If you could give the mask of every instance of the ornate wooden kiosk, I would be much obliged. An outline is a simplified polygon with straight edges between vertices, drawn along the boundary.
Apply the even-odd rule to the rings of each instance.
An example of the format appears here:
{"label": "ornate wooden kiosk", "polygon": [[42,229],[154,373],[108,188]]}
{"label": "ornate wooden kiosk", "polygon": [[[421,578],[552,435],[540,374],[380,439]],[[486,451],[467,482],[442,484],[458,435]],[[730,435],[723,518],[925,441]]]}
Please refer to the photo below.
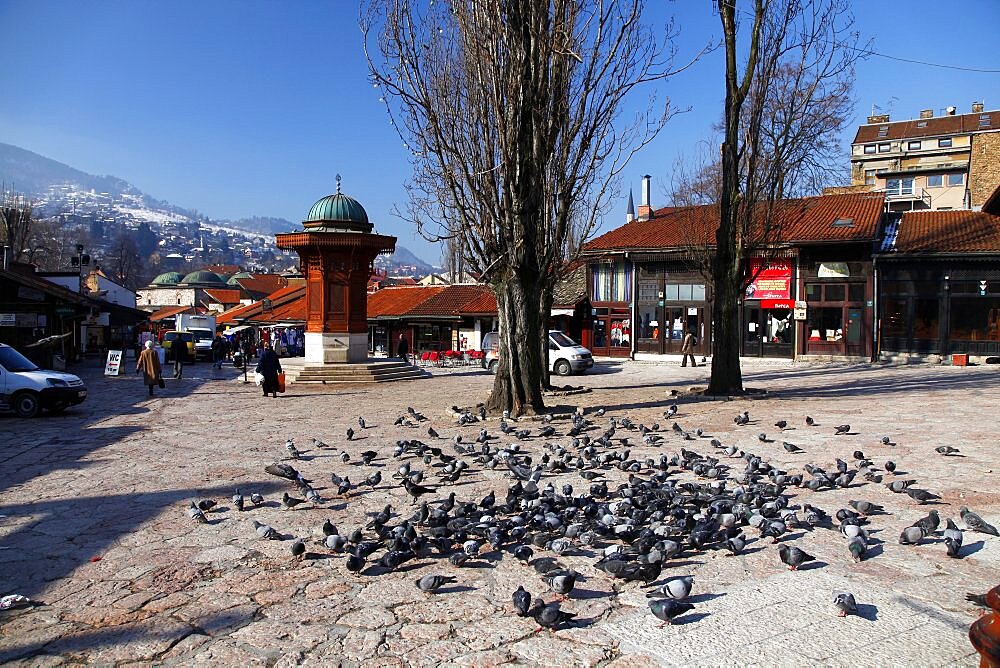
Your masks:
{"label": "ornate wooden kiosk", "polygon": [[324,197],[314,204],[303,224],[303,231],[276,235],[278,247],[295,250],[300,256],[302,273],[306,278],[307,323],[305,333],[305,365],[319,364],[360,363],[368,361],[367,325],[367,284],[372,271],[374,259],[380,254],[394,252],[396,238],[372,233],[373,227],[360,203],[340,192],[340,175],[337,176],[337,193]]}

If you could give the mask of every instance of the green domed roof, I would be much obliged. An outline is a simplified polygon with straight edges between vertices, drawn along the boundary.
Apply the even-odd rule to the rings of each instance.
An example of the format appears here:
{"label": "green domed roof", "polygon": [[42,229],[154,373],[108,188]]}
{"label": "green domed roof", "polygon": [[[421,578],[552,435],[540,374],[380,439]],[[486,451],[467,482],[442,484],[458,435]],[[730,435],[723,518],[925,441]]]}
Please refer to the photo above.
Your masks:
{"label": "green domed roof", "polygon": [[155,277],[152,282],[152,285],[175,285],[182,280],[182,275],[178,272],[172,271],[163,273]]}
{"label": "green domed roof", "polygon": [[358,201],[338,191],[334,194],[326,196],[315,203],[310,210],[305,222],[313,222],[326,221],[368,224],[368,217],[366,211]]}
{"label": "green domed roof", "polygon": [[251,273],[244,271],[240,271],[235,274],[229,278],[226,282],[229,285],[236,285],[238,280],[238,279],[253,278],[253,276]]}
{"label": "green domed roof", "polygon": [[218,275],[212,272],[204,270],[200,270],[189,273],[183,278],[182,282],[186,284],[213,284],[220,285],[226,282]]}

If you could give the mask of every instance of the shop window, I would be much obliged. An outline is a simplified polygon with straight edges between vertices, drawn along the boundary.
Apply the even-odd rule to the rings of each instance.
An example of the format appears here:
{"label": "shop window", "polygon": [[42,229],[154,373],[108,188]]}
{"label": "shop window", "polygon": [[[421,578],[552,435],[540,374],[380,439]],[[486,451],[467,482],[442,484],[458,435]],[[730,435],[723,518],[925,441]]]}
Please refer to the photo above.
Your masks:
{"label": "shop window", "polygon": [[849,284],[848,289],[848,300],[852,302],[861,302],[865,300],[865,284]]}
{"label": "shop window", "polygon": [[810,308],[807,313],[808,317],[807,325],[809,341],[837,342],[843,340],[843,311],[842,307],[824,308]]}
{"label": "shop window", "polygon": [[939,299],[916,299],[914,303],[914,325],[913,337],[916,339],[933,339],[935,340],[939,338]]}
{"label": "shop window", "polygon": [[658,319],[658,310],[655,304],[638,304],[638,337],[641,339],[659,339],[662,331],[662,325]]}
{"label": "shop window", "polygon": [[806,284],[806,301],[817,302],[822,301],[822,286],[819,284]]}
{"label": "shop window", "polygon": [[706,298],[706,286],[703,284],[694,284],[692,287],[692,299],[695,301],[704,301]]}
{"label": "shop window", "polygon": [[907,327],[907,313],[908,301],[906,298],[884,299],[883,306],[882,333],[884,337],[891,338],[905,338],[908,336]]}
{"label": "shop window", "polygon": [[678,288],[678,299],[681,301],[691,301],[692,297],[692,286],[689,284],[682,284],[677,286]]}
{"label": "shop window", "polygon": [[667,284],[664,288],[664,299],[667,301],[677,301],[678,299],[679,289],[678,291],[679,286],[675,284]]}
{"label": "shop window", "polygon": [[1000,333],[997,328],[1000,323],[1000,298],[982,297],[978,298],[952,298],[950,305],[950,337],[953,341],[957,340],[978,341],[1000,341]]}
{"label": "shop window", "polygon": [[631,298],[631,290],[632,272],[631,267],[622,262],[599,264],[592,265],[592,300],[598,302],[607,301],[628,302]]}
{"label": "shop window", "polygon": [[842,284],[838,285],[825,285],[825,301],[844,301],[845,299],[846,286]]}
{"label": "shop window", "polygon": [[629,348],[631,344],[631,328],[630,311],[627,309],[611,309],[610,336],[610,347]]}

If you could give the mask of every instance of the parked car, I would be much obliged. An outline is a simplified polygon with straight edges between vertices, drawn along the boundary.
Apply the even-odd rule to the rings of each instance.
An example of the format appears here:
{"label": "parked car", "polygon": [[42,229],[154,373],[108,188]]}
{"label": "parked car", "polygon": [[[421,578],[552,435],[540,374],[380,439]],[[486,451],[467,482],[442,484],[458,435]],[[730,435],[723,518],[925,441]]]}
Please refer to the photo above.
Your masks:
{"label": "parked car", "polygon": [[196,360],[196,344],[195,335],[190,332],[181,332],[172,330],[164,333],[162,341],[162,346],[166,352],[166,360],[172,360],[171,351],[172,347],[176,341],[181,341],[187,350],[186,361],[193,362]]}
{"label": "parked car", "polygon": [[[591,351],[578,344],[559,330],[550,330],[548,334],[549,348],[549,371],[562,376],[583,372],[594,365]],[[489,332],[483,336],[482,349],[484,353],[482,363],[484,368],[495,374],[498,366],[499,346],[499,332]]]}
{"label": "parked car", "polygon": [[30,418],[35,416],[43,409],[53,413],[59,413],[69,406],[81,403],[87,397],[87,388],[79,377],[68,373],[41,369],[11,346],[0,343],[0,409],[13,410],[19,417]]}

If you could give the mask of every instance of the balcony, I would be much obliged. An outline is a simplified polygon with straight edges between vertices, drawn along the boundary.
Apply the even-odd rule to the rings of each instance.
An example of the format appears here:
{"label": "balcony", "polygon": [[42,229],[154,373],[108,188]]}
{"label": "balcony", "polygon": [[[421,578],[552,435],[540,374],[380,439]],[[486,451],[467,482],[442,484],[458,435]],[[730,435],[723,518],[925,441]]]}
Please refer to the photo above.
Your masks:
{"label": "balcony", "polygon": [[[883,193],[887,204],[887,208],[891,208],[891,205],[895,203],[910,203],[910,209],[927,208],[931,208],[931,196],[925,189],[915,187],[912,182],[912,179],[889,179],[885,187],[874,191]],[[924,206],[915,206],[919,202]]]}

